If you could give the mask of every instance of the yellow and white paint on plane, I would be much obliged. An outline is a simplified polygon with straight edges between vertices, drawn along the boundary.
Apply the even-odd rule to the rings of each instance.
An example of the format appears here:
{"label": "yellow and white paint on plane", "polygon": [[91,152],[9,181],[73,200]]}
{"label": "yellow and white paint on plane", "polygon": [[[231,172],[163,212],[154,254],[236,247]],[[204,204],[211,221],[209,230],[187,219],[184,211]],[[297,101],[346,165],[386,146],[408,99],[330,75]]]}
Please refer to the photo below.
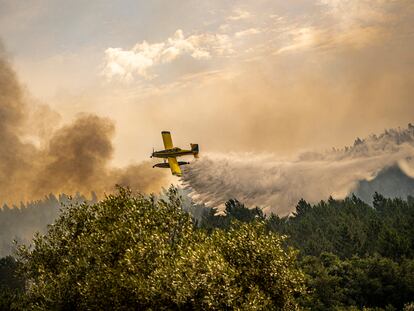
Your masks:
{"label": "yellow and white paint on plane", "polygon": [[[182,176],[182,172],[180,166],[190,164],[189,162],[181,161],[177,161],[177,157],[188,155],[192,155],[196,158],[198,158],[199,148],[198,144],[190,144],[191,148],[190,150],[187,150],[176,147],[173,146],[171,135],[170,131],[162,131],[162,137],[164,145],[165,150],[155,151],[152,152],[151,158],[155,157],[156,158],[163,158],[165,162],[156,164],[152,167],[165,168],[170,168],[173,175],[180,177]],[[168,160],[168,162],[165,161]]]}

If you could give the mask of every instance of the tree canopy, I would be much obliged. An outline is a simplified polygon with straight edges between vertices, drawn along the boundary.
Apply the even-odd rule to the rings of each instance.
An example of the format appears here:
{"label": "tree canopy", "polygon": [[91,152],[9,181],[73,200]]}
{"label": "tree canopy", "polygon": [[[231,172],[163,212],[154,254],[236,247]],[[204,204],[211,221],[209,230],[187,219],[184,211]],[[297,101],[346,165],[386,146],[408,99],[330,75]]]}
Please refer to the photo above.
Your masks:
{"label": "tree canopy", "polygon": [[[129,190],[120,188],[118,193],[107,197],[98,203],[75,201],[62,209],[57,219],[44,234],[38,234],[29,246],[20,246],[17,258],[7,257],[0,260],[1,285],[0,306],[2,310],[181,310],[295,310],[403,310],[414,310],[414,199],[390,199],[375,193],[372,207],[354,196],[341,200],[330,199],[313,204],[300,200],[293,216],[280,218],[276,215],[264,215],[260,207],[249,208],[235,199],[229,200],[221,213],[216,209],[191,205],[178,189],[172,187],[162,196],[133,195]],[[193,217],[188,211],[197,211],[197,222]]]}
{"label": "tree canopy", "polygon": [[179,309],[201,309],[290,310],[297,308],[296,298],[304,293],[304,276],[296,264],[296,251],[284,245],[285,237],[267,230],[265,222],[259,220],[247,223],[235,222],[226,230],[215,230],[211,233],[197,228],[189,215],[181,209],[181,201],[176,189],[170,188],[165,199],[157,200],[154,196],[132,195],[130,191],[124,189],[96,204],[75,204],[64,209],[54,225],[50,226],[46,235],[36,235],[32,248],[21,247],[19,257],[28,286],[24,298],[24,307],[30,309],[74,310],[109,309],[131,310],[142,309],[164,310]]}

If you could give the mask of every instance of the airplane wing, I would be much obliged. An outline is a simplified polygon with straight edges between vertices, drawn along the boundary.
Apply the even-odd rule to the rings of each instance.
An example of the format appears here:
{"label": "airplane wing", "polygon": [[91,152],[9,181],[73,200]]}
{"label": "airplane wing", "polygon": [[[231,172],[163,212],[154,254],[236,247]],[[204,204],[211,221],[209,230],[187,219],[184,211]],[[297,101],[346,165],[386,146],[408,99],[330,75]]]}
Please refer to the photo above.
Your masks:
{"label": "airplane wing", "polygon": [[172,174],[176,176],[182,176],[182,173],[179,165],[178,164],[177,160],[174,156],[174,158],[168,158],[168,161]]}
{"label": "airplane wing", "polygon": [[171,136],[170,132],[166,131],[164,131],[160,134],[162,134],[162,137],[164,144],[165,149],[172,149],[173,147],[172,139]]}

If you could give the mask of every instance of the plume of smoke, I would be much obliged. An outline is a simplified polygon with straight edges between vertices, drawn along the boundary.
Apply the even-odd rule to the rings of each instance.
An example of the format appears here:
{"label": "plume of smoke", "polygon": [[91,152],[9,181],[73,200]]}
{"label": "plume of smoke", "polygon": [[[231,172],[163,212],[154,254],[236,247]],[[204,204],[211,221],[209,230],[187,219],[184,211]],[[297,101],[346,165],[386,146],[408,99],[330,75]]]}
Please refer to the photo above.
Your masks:
{"label": "plume of smoke", "polygon": [[221,206],[227,199],[236,198],[251,206],[257,205],[265,208],[266,213],[272,212],[282,215],[290,214],[300,198],[313,202],[332,196],[336,198],[343,198],[355,189],[360,180],[371,180],[385,168],[399,165],[405,169],[412,168],[412,158],[414,154],[414,127],[410,124],[408,129],[402,130],[398,129],[386,131],[378,137],[374,135],[364,140],[357,139],[352,147],[323,153],[317,152],[304,153],[291,160],[278,159],[273,155],[231,154],[227,155],[219,154],[212,154],[206,155],[186,169],[182,179],[186,188],[190,190],[194,200],[207,202],[209,206]]}
{"label": "plume of smoke", "polygon": [[[166,184],[167,173],[163,171],[147,169],[148,163],[142,163],[121,169],[110,167],[113,152],[112,139],[115,128],[111,120],[93,115],[80,115],[70,124],[54,129],[59,120],[59,115],[45,105],[39,105],[28,100],[17,79],[16,75],[1,48],[0,49],[0,202],[6,202],[13,203],[41,198],[46,194],[53,193],[62,193],[73,194],[77,192],[86,193],[94,191],[99,195],[110,192],[114,189],[115,184],[130,186],[133,190],[146,191],[156,191]],[[36,144],[36,140],[41,144]]]}
{"label": "plume of smoke", "polygon": [[26,105],[23,99],[23,94],[14,72],[4,56],[4,52],[0,49],[0,139],[1,143],[0,156],[0,197],[5,197],[12,192],[12,187],[17,191],[24,191],[25,185],[20,182],[28,177],[29,172],[33,169],[33,159],[38,157],[38,150],[32,145],[22,142],[19,137],[22,133],[22,127],[25,117]]}
{"label": "plume of smoke", "polygon": [[91,115],[87,115],[79,118],[72,124],[63,127],[56,132],[49,142],[48,147],[45,151],[44,158],[45,162],[38,174],[36,187],[33,194],[41,195],[48,190],[56,193],[64,185],[69,194],[78,191],[92,191],[93,187],[102,188],[101,184],[108,181],[107,161],[111,158],[113,150],[111,142],[111,137],[114,131],[114,125],[108,120]]}

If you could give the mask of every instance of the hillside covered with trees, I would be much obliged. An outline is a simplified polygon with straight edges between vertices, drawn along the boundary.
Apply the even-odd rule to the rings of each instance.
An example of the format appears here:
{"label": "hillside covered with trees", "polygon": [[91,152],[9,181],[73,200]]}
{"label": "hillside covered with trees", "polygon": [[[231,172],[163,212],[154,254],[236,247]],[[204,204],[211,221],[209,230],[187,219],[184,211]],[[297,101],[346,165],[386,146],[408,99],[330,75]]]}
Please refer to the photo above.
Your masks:
{"label": "hillside covered with trees", "polygon": [[292,217],[265,216],[260,208],[248,208],[236,200],[227,201],[224,213],[220,213],[215,209],[193,207],[199,214],[197,220],[184,210],[190,210],[177,189],[171,187],[163,197],[135,195],[128,190],[120,188],[118,193],[96,203],[75,202],[63,208],[54,224],[49,226],[46,235],[36,235],[30,248],[22,245],[14,256],[1,259],[0,265],[1,283],[1,307],[5,310],[132,310],[141,309],[164,310],[225,310],[412,310],[414,298],[414,199],[388,199],[375,193],[372,207],[354,196],[341,200],[329,199],[313,205],[301,199]]}
{"label": "hillside covered with trees", "polygon": [[72,202],[86,202],[93,203],[97,201],[96,195],[92,193],[91,199],[87,199],[84,195],[77,194],[73,197],[63,194],[56,196],[52,194],[45,197],[41,200],[25,203],[21,203],[18,208],[16,205],[10,206],[5,203],[0,210],[0,257],[4,257],[12,253],[14,247],[13,240],[19,243],[29,244],[35,232],[46,233],[47,225],[53,223],[58,216],[61,207]]}
{"label": "hillside covered with trees", "polygon": [[280,218],[276,214],[266,218],[259,208],[249,209],[236,200],[231,200],[226,203],[225,215],[217,215],[217,211],[213,209],[204,215],[202,226],[212,232],[216,228],[229,229],[233,221],[251,222],[259,220],[265,223],[269,231],[288,236],[285,244],[299,250],[298,264],[306,275],[308,294],[302,297],[302,306],[312,310],[335,310],[339,308],[357,307],[383,308],[387,310],[401,310],[405,304],[414,299],[414,200],[409,196],[407,200],[397,199],[388,199],[377,193],[373,196],[373,207],[354,196],[341,200],[331,199],[312,205],[303,200],[299,202],[293,216]]}

